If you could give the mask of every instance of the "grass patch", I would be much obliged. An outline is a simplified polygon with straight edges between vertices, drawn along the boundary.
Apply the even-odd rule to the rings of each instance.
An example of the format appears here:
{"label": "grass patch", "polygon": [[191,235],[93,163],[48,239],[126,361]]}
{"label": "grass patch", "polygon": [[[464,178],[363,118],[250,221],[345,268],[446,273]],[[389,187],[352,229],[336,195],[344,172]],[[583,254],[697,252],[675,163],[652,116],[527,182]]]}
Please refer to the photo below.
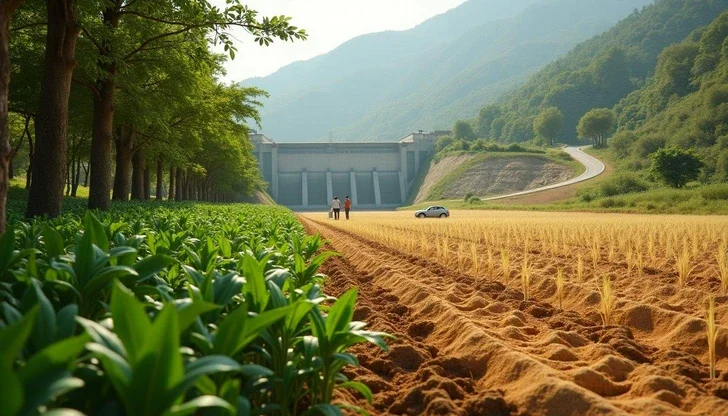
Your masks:
{"label": "grass patch", "polygon": [[541,211],[574,211],[653,214],[685,214],[728,215],[728,183],[721,184],[699,185],[683,189],[657,188],[642,192],[628,194],[595,199],[591,201],[584,201],[579,198],[575,198],[557,203],[537,205],[508,205],[494,201],[483,201],[475,203],[467,203],[463,201],[433,201],[408,207],[402,207],[401,210],[418,209],[431,205],[443,205],[450,209],[481,210],[518,210]]}

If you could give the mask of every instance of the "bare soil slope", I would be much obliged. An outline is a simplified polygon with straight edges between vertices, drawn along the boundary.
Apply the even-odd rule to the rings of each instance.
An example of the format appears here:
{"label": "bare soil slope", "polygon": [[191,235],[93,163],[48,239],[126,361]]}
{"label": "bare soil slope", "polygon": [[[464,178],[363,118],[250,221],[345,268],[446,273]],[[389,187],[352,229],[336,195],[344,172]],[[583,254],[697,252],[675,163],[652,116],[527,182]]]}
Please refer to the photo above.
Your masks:
{"label": "bare soil slope", "polygon": [[574,170],[569,166],[557,163],[542,155],[465,155],[449,156],[432,163],[414,202],[419,203],[429,200],[444,199],[460,199],[470,192],[479,196],[497,195],[533,189],[567,180],[574,176]]}

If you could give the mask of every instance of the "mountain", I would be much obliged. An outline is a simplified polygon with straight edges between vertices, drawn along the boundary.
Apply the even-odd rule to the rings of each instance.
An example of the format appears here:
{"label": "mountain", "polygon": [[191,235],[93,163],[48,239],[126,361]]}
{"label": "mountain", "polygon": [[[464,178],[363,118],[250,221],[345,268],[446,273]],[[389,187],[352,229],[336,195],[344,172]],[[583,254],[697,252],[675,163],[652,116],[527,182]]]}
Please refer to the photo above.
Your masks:
{"label": "mountain", "polygon": [[728,7],[728,0],[658,0],[653,5],[635,11],[608,31],[577,46],[565,56],[544,67],[520,87],[502,96],[498,104],[484,106],[474,123],[480,136],[506,142],[526,141],[533,138],[533,120],[543,109],[556,106],[564,115],[564,125],[559,140],[573,143],[577,141],[576,126],[580,118],[591,109],[603,107],[611,108],[628,95],[643,86],[655,72],[658,56],[668,46],[681,41],[697,28],[709,24]]}
{"label": "mountain", "polygon": [[336,141],[395,140],[414,130],[445,128],[458,118],[474,116],[481,105],[495,100],[499,94],[520,84],[542,66],[567,52],[578,43],[607,29],[637,7],[649,4],[652,0],[521,0],[504,2],[497,0],[471,0],[456,8],[433,18],[410,30],[399,32],[384,32],[355,38],[329,53],[307,61],[294,63],[267,77],[243,81],[245,85],[263,88],[271,94],[262,112],[264,133],[278,141],[305,141],[325,138],[331,130]]}
{"label": "mountain", "polygon": [[623,168],[630,171],[645,169],[649,164],[649,155],[660,147],[671,146],[692,149],[701,156],[704,162],[703,180],[728,181],[728,10],[707,26],[696,30],[682,42],[668,47],[660,55],[654,76],[643,86],[621,101],[614,109],[617,116],[618,132],[609,142],[610,147]]}

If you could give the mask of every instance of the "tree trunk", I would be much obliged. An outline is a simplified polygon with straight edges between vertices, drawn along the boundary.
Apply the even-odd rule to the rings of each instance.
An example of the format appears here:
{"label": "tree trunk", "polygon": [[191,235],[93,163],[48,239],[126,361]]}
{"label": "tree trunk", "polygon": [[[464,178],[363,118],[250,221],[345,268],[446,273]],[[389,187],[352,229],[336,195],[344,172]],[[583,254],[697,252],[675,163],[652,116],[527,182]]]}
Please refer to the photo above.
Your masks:
{"label": "tree trunk", "polygon": [[181,167],[176,169],[175,182],[175,201],[182,201],[182,171]]}
{"label": "tree trunk", "polygon": [[40,102],[35,122],[36,140],[35,153],[33,157],[33,173],[34,179],[31,183],[28,201],[27,217],[43,215],[54,217],[61,213],[66,163],[66,149],[68,118],[68,106],[73,72],[76,65],[75,56],[75,48],[79,32],[76,5],[78,0],[46,0],[48,23],[47,27],[44,70],[40,93]]}
{"label": "tree trunk", "polygon": [[144,168],[143,172],[144,190],[144,200],[148,201],[150,198],[151,191],[150,190],[151,185],[150,182],[150,171],[149,167],[145,165]]}
{"label": "tree trunk", "polygon": [[162,201],[163,197],[163,162],[161,158],[157,159],[156,186],[156,201]]}
{"label": "tree trunk", "polygon": [[123,127],[117,127],[114,140],[116,152],[116,164],[112,200],[117,201],[128,201],[131,184],[131,174],[132,152],[134,139],[133,130],[129,130],[129,134],[125,134]]}
{"label": "tree trunk", "polygon": [[10,143],[8,124],[8,95],[11,69],[10,64],[9,42],[10,38],[9,29],[11,18],[15,10],[22,2],[22,0],[0,0],[0,235],[4,233],[6,228],[6,211],[7,193],[9,185],[9,173],[8,169],[14,153]]}
{"label": "tree trunk", "polygon": [[26,173],[26,183],[25,188],[30,190],[31,184],[33,171],[34,149],[34,145],[33,141],[32,136],[29,131],[28,136],[29,144],[28,148],[29,152],[29,162],[28,167]]}
{"label": "tree trunk", "polygon": [[77,194],[77,190],[79,186],[80,181],[81,167],[81,158],[77,156],[76,160],[77,159],[75,170],[75,178],[73,183],[72,186],[71,196],[76,198]]}
{"label": "tree trunk", "polygon": [[70,197],[71,193],[72,184],[75,179],[75,172],[74,168],[75,164],[75,158],[77,143],[77,138],[72,134],[71,140],[70,159],[67,164],[66,167],[67,174],[66,175],[67,178],[65,195]]}
{"label": "tree trunk", "polygon": [[170,166],[169,177],[168,199],[170,201],[174,200],[176,195],[175,174],[175,168]]}
{"label": "tree trunk", "polygon": [[131,200],[142,200],[144,197],[144,158],[142,149],[140,148],[134,152],[132,159],[132,181]]}
{"label": "tree trunk", "polygon": [[89,183],[90,167],[90,163],[86,163],[85,165],[84,163],[84,186],[87,187],[88,187]]}
{"label": "tree trunk", "polygon": [[108,79],[103,81],[100,89],[94,96],[92,136],[90,159],[90,172],[89,209],[97,209],[106,210],[110,207],[111,181],[111,164],[110,157],[112,148],[114,108],[113,102],[115,89],[113,80]]}
{"label": "tree trunk", "polygon": [[[105,74],[105,78],[98,82],[94,96],[93,122],[90,164],[91,164],[91,180],[89,198],[89,208],[107,210],[110,204],[111,184],[111,150],[113,139],[114,99],[116,86],[115,82],[116,64],[112,61],[112,46],[105,43],[99,51],[99,66]],[[102,16],[104,25],[113,32],[118,26],[120,16],[116,6],[109,6],[104,11]]]}

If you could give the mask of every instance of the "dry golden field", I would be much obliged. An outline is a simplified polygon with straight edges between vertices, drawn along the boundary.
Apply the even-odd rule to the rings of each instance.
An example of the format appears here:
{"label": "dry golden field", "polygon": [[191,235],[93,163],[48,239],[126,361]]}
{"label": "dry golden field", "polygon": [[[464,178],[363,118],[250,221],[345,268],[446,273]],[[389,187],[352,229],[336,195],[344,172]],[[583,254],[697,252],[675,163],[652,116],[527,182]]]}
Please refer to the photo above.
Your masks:
{"label": "dry golden field", "polygon": [[320,213],[302,214],[301,219],[311,232],[320,232],[342,256],[329,261],[325,271],[332,277],[327,284],[336,292],[355,285],[361,287],[357,318],[372,322],[374,329],[388,331],[397,336],[389,353],[360,349],[361,368],[355,370],[377,393],[372,411],[376,414],[516,414],[541,415],[626,414],[728,414],[728,217],[614,215],[610,214],[454,211],[449,219],[416,219],[411,212],[352,212],[352,220],[333,221]]}

